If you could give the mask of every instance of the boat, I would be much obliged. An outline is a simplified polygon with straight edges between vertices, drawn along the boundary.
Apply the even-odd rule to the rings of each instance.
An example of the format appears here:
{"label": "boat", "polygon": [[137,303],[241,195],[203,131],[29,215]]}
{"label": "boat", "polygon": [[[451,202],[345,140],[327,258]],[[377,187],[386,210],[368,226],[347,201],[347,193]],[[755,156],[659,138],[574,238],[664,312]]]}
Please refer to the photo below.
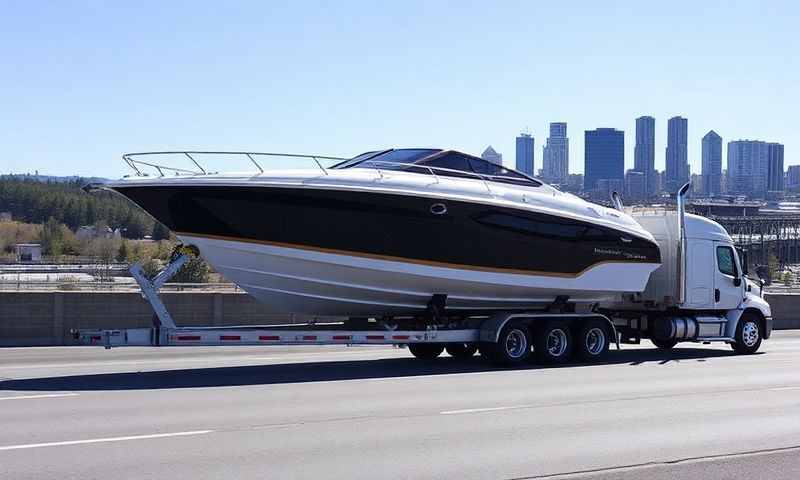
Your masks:
{"label": "boat", "polygon": [[[522,173],[459,151],[429,148],[375,150],[347,159],[317,156],[281,155],[308,161],[312,168],[283,168],[267,171],[262,168],[263,159],[277,154],[221,152],[245,156],[258,170],[241,173],[212,173],[197,160],[202,152],[157,152],[123,155],[135,174],[102,186],[127,197],[171,230],[186,245],[194,245],[213,268],[276,313],[355,316],[413,315],[430,308],[432,299],[441,299],[448,311],[471,312],[544,308],[558,301],[589,305],[610,300],[621,293],[643,292],[651,272],[660,265],[660,252],[653,236],[622,211],[590,203]],[[187,156],[193,166],[189,169],[168,167],[150,161],[148,155]]]}

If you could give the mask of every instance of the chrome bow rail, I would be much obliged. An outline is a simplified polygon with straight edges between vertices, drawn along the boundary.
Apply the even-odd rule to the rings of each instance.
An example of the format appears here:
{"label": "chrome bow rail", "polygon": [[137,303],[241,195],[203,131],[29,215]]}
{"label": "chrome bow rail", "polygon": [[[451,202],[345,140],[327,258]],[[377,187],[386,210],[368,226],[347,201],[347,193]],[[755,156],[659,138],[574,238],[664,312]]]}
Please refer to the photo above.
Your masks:
{"label": "chrome bow rail", "polygon": [[[337,163],[348,159],[346,158],[328,156],[258,152],[224,151],[160,151],[158,152],[150,152],[128,153],[121,155],[124,161],[134,171],[136,176],[149,176],[139,167],[147,167],[155,169],[161,177],[165,176],[164,172],[171,172],[175,175],[205,175],[219,172],[211,172],[206,168],[204,168],[199,160],[204,156],[244,156],[258,169],[259,173],[264,173],[264,169],[257,160],[267,156],[272,159],[279,158],[288,158],[313,160],[318,167],[327,175],[327,170],[320,160],[335,160]],[[179,156],[189,160],[196,169],[184,168],[169,165],[165,165],[141,159],[143,157],[168,156]]]}

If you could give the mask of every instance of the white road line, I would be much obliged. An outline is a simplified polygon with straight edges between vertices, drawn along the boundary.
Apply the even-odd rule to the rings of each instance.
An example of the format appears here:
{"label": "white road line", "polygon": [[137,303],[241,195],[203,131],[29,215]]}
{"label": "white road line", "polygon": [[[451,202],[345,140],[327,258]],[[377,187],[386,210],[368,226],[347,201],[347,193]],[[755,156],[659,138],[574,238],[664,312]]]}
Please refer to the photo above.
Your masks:
{"label": "white road line", "polygon": [[39,399],[40,398],[53,398],[68,397],[79,396],[79,393],[63,393],[59,394],[52,394],[30,395],[18,396],[4,397],[0,397],[0,401],[11,400]]}
{"label": "white road line", "polygon": [[515,405],[513,406],[509,406],[491,407],[470,409],[466,409],[445,411],[440,412],[441,415],[449,415],[462,414],[475,413],[490,412],[508,410],[516,409],[527,408],[533,407],[533,405]]}
{"label": "white road line", "polygon": [[776,391],[795,390],[800,390],[800,386],[788,386],[784,387],[779,387],[767,389],[770,391]]}
{"label": "white road line", "polygon": [[102,438],[81,440],[43,443],[33,444],[28,444],[4,446],[0,446],[0,451],[4,451],[36,448],[62,446],[102,443],[126,441],[163,438],[185,436],[189,436],[206,434],[214,432],[211,430],[201,430],[199,431],[192,431],[156,434],[132,436]]}

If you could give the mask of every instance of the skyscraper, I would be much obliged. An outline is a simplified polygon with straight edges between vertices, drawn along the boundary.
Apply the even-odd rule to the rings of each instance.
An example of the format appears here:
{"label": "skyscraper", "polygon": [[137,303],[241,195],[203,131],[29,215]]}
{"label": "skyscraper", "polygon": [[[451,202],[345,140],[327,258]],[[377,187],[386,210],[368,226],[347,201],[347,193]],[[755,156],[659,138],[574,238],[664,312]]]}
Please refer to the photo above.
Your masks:
{"label": "skyscraper", "polygon": [[767,143],[767,191],[774,192],[779,192],[784,190],[784,172],[783,168],[784,160],[784,146],[779,143]]}
{"label": "skyscraper", "polygon": [[654,162],[655,160],[655,118],[648,116],[643,116],[636,119],[636,140],[634,154],[634,170],[643,173],[645,185],[645,196],[652,196],[656,194],[656,178]]}
{"label": "skyscraper", "polygon": [[534,137],[526,133],[521,133],[516,139],[516,169],[531,176],[534,176]]}
{"label": "skyscraper", "polygon": [[550,123],[550,133],[546,145],[543,146],[543,176],[545,181],[558,184],[562,184],[566,183],[569,175],[568,169],[569,157],[569,141],[567,135],[567,124],[563,122]]}
{"label": "skyscraper", "polygon": [[481,158],[499,165],[502,165],[502,154],[495,151],[490,144],[484,151],[481,155]]}
{"label": "skyscraper", "polygon": [[595,130],[585,131],[585,143],[584,190],[589,191],[597,189],[598,180],[608,180],[604,184],[624,185],[624,132],[611,128],[599,128]]}
{"label": "skyscraper", "polygon": [[758,197],[764,197],[767,189],[768,157],[768,148],[766,143],[762,141],[741,140],[728,143],[727,159],[728,187],[728,193],[743,194]]}
{"label": "skyscraper", "polygon": [[711,130],[702,138],[702,193],[709,196],[716,196],[722,194],[722,139],[717,133]]}
{"label": "skyscraper", "polygon": [[668,135],[666,153],[666,169],[665,188],[671,193],[675,192],[680,187],[687,182],[689,177],[687,133],[688,133],[688,120],[679,116],[668,119]]}

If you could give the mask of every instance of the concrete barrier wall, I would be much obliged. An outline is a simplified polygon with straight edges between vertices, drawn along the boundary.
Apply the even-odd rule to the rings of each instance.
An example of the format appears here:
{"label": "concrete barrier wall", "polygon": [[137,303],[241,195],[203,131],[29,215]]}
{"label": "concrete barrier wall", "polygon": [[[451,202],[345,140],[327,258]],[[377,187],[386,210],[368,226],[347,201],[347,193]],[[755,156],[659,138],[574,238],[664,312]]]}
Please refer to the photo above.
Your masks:
{"label": "concrete barrier wall", "polygon": [[[148,303],[137,293],[90,292],[0,292],[0,346],[67,345],[75,343],[69,331],[75,329],[148,327],[152,325],[153,313]],[[274,324],[300,323],[308,319],[302,317],[268,314],[265,308],[248,295],[241,293],[171,292],[160,295],[178,325],[183,326],[265,325]],[[800,328],[800,294],[767,294],[767,300],[771,304],[776,329],[791,329]]]}

